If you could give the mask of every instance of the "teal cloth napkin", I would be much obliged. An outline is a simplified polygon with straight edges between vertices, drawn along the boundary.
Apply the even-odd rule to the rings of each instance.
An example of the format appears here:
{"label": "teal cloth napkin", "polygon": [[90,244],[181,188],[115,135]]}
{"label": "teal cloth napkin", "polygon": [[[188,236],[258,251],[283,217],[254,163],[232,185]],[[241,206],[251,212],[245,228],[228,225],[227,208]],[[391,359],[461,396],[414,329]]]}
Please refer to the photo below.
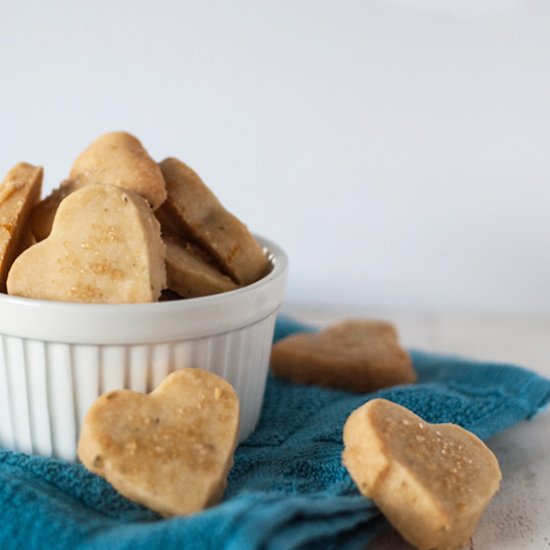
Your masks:
{"label": "teal cloth napkin", "polygon": [[[430,422],[455,422],[486,439],[535,414],[550,401],[550,382],[534,373],[515,366],[471,361],[412,350],[411,355],[419,377],[419,384],[391,388],[371,394],[357,394],[311,386],[297,385],[269,377],[259,428],[237,450],[225,497],[221,504],[193,516],[164,519],[122,497],[103,479],[90,473],[80,465],[7,451],[0,451],[0,546],[3,550],[46,549],[228,549],[232,550],[313,548],[362,549],[375,535],[383,520],[373,503],[361,497],[341,463],[343,425],[350,412],[373,397],[382,397],[406,406]],[[279,318],[275,338],[300,330],[313,330],[288,319]]]}

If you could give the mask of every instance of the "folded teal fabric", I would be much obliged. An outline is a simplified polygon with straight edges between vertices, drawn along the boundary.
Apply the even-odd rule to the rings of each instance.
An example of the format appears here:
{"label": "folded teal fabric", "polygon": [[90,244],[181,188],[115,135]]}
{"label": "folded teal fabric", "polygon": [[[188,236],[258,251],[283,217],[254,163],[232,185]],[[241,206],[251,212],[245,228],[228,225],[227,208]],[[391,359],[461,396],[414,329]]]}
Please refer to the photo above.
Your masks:
{"label": "folded teal fabric", "polygon": [[[46,549],[222,549],[348,549],[363,548],[376,533],[383,520],[373,503],[361,497],[341,463],[343,425],[350,412],[373,397],[383,397],[405,406],[431,422],[455,422],[486,439],[539,412],[550,401],[550,382],[534,373],[515,366],[471,361],[412,350],[411,355],[420,379],[417,384],[393,388],[369,394],[356,394],[311,386],[298,385],[270,377],[267,384],[264,407],[258,428],[247,441],[238,447],[224,500],[219,505],[193,516],[164,519],[122,497],[103,479],[90,473],[80,465],[7,451],[0,451],[0,546],[3,550]],[[312,330],[291,320],[280,318],[277,325],[276,338],[301,330]]]}

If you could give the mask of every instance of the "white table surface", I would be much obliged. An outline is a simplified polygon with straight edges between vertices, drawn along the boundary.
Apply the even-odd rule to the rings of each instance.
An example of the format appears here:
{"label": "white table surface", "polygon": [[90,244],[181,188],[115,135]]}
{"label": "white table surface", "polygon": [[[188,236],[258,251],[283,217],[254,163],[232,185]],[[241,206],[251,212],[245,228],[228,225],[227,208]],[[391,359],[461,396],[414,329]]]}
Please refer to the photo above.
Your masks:
{"label": "white table surface", "polygon": [[[331,307],[314,309],[295,306],[284,306],[283,312],[303,321],[320,326],[326,325],[346,317],[359,316],[389,320],[396,323],[403,345],[429,351],[458,354],[478,359],[508,362],[527,367],[550,378],[550,319],[506,316],[439,314],[420,312],[407,312],[345,307]],[[499,460],[503,476],[501,487],[482,518],[468,548],[480,550],[539,550],[550,547],[550,431],[550,411],[545,411],[532,420],[521,424],[493,438],[487,442]],[[369,545],[369,550],[391,550],[412,548],[392,529],[388,528]]]}

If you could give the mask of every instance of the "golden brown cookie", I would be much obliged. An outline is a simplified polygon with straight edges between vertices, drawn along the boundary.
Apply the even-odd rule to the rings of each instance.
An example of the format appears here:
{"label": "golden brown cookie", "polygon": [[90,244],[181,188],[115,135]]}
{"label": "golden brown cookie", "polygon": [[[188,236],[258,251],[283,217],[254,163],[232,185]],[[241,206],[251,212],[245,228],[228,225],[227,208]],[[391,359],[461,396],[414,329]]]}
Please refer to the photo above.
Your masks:
{"label": "golden brown cookie", "polygon": [[165,285],[166,279],[164,260],[165,249],[160,234],[160,227],[146,201],[136,193],[111,185],[88,185],[68,196],[60,205],[49,237],[28,249],[16,259],[9,272],[7,286],[9,294],[49,300],[107,303],[128,303],[157,301]]}
{"label": "golden brown cookie", "polygon": [[145,395],[125,390],[111,392],[100,397],[89,410],[85,418],[78,446],[79,458],[88,469],[103,476],[123,495],[166,516],[192,514],[218,502],[224,491],[236,444],[239,424],[239,400],[231,385],[215,374],[198,369],[184,368],[173,373],[151,394]]}
{"label": "golden brown cookie", "polygon": [[231,279],[221,273],[197,254],[192,246],[174,237],[165,237],[167,282],[168,288],[185,298],[205,296],[233,290],[239,287]]}
{"label": "golden brown cookie", "polygon": [[208,252],[222,271],[229,276],[238,284],[246,285],[254,282],[266,274],[268,262],[262,248],[247,229],[245,225],[223,207],[215,196],[194,171],[182,162],[173,158],[167,158],[160,165],[166,184],[168,198],[159,210],[159,215],[172,221],[172,226],[178,228],[178,234],[198,244]]}
{"label": "golden brown cookie", "polygon": [[57,210],[61,201],[74,191],[84,186],[84,183],[78,184],[70,180],[65,180],[45,198],[36,204],[31,213],[30,218],[30,223],[34,237],[39,241],[45,239],[50,233]]}
{"label": "golden brown cookie", "polygon": [[162,174],[158,166],[150,156],[137,138],[126,132],[111,132],[100,137],[81,153],[74,163],[70,173],[70,179],[83,184],[98,183],[115,185],[135,192],[147,199],[154,211],[166,200],[166,189]]}
{"label": "golden brown cookie", "polygon": [[30,245],[30,236],[28,230],[28,220],[31,210],[40,198],[43,173],[42,168],[33,166],[22,162],[13,167],[8,173],[0,187],[0,292],[6,292],[6,281],[9,270],[17,255]]}
{"label": "golden brown cookie", "polygon": [[359,392],[365,392],[395,385],[414,382],[416,378],[411,361],[406,351],[399,345],[397,333],[393,325],[383,322],[357,319],[342,322],[319,332],[294,334],[279,341],[273,346],[270,364],[271,368],[276,375],[298,383],[315,384]]}
{"label": "golden brown cookie", "polygon": [[372,499],[390,522],[406,540],[421,550],[453,550],[462,547],[473,534],[480,517],[499,487],[501,475],[497,459],[481,440],[463,428],[452,424],[430,424],[403,407],[383,399],[374,399],[354,411],[346,421],[343,434],[345,449],[343,455],[344,464],[362,494]]}

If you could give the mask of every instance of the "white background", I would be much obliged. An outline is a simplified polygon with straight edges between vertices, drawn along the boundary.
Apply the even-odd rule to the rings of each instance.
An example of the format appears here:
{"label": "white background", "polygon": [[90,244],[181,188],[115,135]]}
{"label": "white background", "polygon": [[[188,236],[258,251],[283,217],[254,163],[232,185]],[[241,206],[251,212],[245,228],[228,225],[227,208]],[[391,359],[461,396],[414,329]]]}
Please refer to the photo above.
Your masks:
{"label": "white background", "polygon": [[256,231],[277,241],[288,251],[292,263],[287,301],[298,304],[353,304],[365,307],[413,308],[550,315],[550,1],[479,0],[267,1],[184,2],[180,1],[0,2],[0,173],[21,159],[45,165],[47,190],[66,177],[72,160],[97,134],[123,128],[138,135],[155,158],[176,154],[196,169],[226,205]]}

